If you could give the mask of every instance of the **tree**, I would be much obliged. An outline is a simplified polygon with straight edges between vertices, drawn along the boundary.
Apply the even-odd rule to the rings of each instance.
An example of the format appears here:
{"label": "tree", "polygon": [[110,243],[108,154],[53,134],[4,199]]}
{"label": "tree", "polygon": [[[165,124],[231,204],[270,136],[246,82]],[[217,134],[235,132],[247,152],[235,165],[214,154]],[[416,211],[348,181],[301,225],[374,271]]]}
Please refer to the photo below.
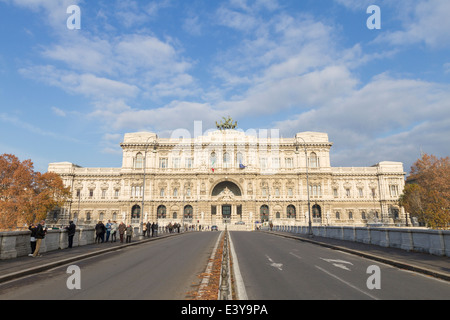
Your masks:
{"label": "tree", "polygon": [[7,154],[0,155],[0,229],[12,229],[19,225],[28,224],[44,219],[49,211],[53,210],[54,208],[63,206],[66,200],[70,195],[70,188],[65,187],[62,180],[57,174],[49,172],[43,174],[35,171],[31,160],[25,160],[21,162],[16,156]]}
{"label": "tree", "polygon": [[418,159],[411,168],[411,172],[408,178],[402,195],[400,198],[400,204],[413,216],[417,217],[420,222],[424,223],[432,228],[445,229],[450,228],[450,161],[449,157],[439,159],[433,155],[424,154],[421,159]]}

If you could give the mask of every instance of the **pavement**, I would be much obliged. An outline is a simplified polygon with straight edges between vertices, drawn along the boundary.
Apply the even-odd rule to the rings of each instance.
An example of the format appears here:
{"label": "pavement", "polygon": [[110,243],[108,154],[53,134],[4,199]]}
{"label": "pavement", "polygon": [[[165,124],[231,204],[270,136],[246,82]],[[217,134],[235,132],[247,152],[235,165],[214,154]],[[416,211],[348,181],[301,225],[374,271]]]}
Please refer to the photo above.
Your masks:
{"label": "pavement", "polygon": [[[259,231],[307,242],[337,250],[343,251],[404,269],[417,272],[438,278],[443,280],[450,281],[450,258],[438,256],[417,252],[413,252],[395,248],[387,248],[379,246],[355,242],[316,236],[311,238],[307,235],[283,232]],[[55,267],[70,264],[83,259],[151,241],[155,241],[174,236],[180,235],[183,233],[167,233],[153,237],[142,239],[134,238],[131,243],[125,243],[121,244],[120,242],[95,244],[70,248],[43,253],[41,257],[32,258],[28,256],[5,260],[0,260],[0,283],[8,281],[25,276],[45,271]]]}
{"label": "pavement", "polygon": [[450,257],[433,255],[421,252],[409,251],[398,248],[392,248],[344,240],[315,236],[311,237],[307,235],[276,231],[261,231],[280,236],[286,237],[302,241],[307,242],[337,250],[342,251],[394,266],[400,268],[420,273],[448,281],[450,281]]}
{"label": "pavement", "polygon": [[154,237],[145,238],[141,240],[139,237],[132,238],[131,243],[120,243],[120,239],[115,242],[107,242],[82,246],[51,251],[42,253],[41,256],[35,257],[25,256],[12,259],[0,260],[0,284],[4,282],[41,272],[60,266],[73,263],[77,261],[105,253],[114,251],[152,241],[160,240],[169,237],[180,235],[183,233],[164,233]]}

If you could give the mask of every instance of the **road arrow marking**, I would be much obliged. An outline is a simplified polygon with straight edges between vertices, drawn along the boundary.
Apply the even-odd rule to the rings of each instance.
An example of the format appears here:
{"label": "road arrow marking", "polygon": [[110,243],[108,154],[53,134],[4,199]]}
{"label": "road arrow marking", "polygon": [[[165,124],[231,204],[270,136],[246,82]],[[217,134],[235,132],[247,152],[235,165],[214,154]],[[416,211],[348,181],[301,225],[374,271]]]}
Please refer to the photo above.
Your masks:
{"label": "road arrow marking", "polygon": [[266,257],[269,261],[271,266],[278,269],[278,270],[282,271],[282,267],[284,265],[280,263],[275,263],[267,254]]}
{"label": "road arrow marking", "polygon": [[347,264],[354,265],[350,262],[349,262],[342,260],[329,259],[319,258],[327,262],[331,263],[335,266],[345,270],[352,271],[344,264]]}

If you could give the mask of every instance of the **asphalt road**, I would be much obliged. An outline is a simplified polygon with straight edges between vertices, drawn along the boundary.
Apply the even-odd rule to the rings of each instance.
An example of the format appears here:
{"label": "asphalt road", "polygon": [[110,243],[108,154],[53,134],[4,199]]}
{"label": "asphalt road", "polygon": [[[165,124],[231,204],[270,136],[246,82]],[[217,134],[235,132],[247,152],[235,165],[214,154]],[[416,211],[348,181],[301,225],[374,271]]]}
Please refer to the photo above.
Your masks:
{"label": "asphalt road", "polygon": [[[79,269],[81,287],[70,290],[67,285],[69,278],[74,275],[73,271],[67,274],[68,266],[60,267],[35,275],[0,285],[0,299],[29,300],[89,300],[93,299],[100,300],[184,300],[190,291],[194,290],[200,281],[199,274],[204,272],[207,263],[219,237],[220,232],[205,232],[201,233],[189,233],[178,236],[147,243],[101,255],[74,263]],[[74,285],[77,281],[69,280],[70,285]]]}
{"label": "asphalt road", "polygon": [[[250,300],[374,300],[413,299],[417,300],[432,299],[450,299],[450,286],[449,282],[403,270],[349,254],[308,243],[261,232],[229,232],[237,260],[233,263],[239,266],[241,278],[235,279]],[[93,300],[182,300],[189,299],[189,292],[196,290],[201,279],[197,277],[204,271],[221,232],[194,232],[149,242],[103,254],[73,263],[79,268],[80,288],[68,289],[68,282],[73,274],[68,272],[68,266],[59,267],[17,280],[6,282],[0,285],[0,300]]]}
{"label": "asphalt road", "polygon": [[253,232],[229,232],[231,237],[238,261],[240,271],[247,295],[249,300],[345,300],[349,299],[353,300],[438,299],[450,299],[450,284],[445,281],[403,270],[377,262],[338,251],[299,241],[265,233]]}

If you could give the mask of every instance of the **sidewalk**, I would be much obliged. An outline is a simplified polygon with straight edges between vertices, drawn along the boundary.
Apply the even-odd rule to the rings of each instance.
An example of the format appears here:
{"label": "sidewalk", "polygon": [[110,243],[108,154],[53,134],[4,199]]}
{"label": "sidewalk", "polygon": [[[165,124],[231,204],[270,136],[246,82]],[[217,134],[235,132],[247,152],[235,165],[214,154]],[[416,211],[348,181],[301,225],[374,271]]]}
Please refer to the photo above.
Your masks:
{"label": "sidewalk", "polygon": [[39,257],[31,257],[27,256],[6,260],[0,260],[0,283],[4,282],[28,275],[44,271],[58,266],[76,262],[80,260],[104,253],[113,251],[127,247],[136,245],[151,241],[155,241],[169,237],[184,234],[182,233],[165,233],[156,237],[146,238],[140,241],[138,237],[132,238],[132,243],[120,243],[120,240],[113,242],[94,244],[46,252]]}
{"label": "sidewalk", "polygon": [[368,244],[350,241],[315,236],[310,239],[309,235],[275,231],[262,231],[272,234],[308,242],[357,255],[373,260],[398,267],[404,269],[417,272],[438,278],[443,280],[450,281],[450,258],[446,257],[436,256],[424,253],[407,251],[399,248],[389,248]]}

